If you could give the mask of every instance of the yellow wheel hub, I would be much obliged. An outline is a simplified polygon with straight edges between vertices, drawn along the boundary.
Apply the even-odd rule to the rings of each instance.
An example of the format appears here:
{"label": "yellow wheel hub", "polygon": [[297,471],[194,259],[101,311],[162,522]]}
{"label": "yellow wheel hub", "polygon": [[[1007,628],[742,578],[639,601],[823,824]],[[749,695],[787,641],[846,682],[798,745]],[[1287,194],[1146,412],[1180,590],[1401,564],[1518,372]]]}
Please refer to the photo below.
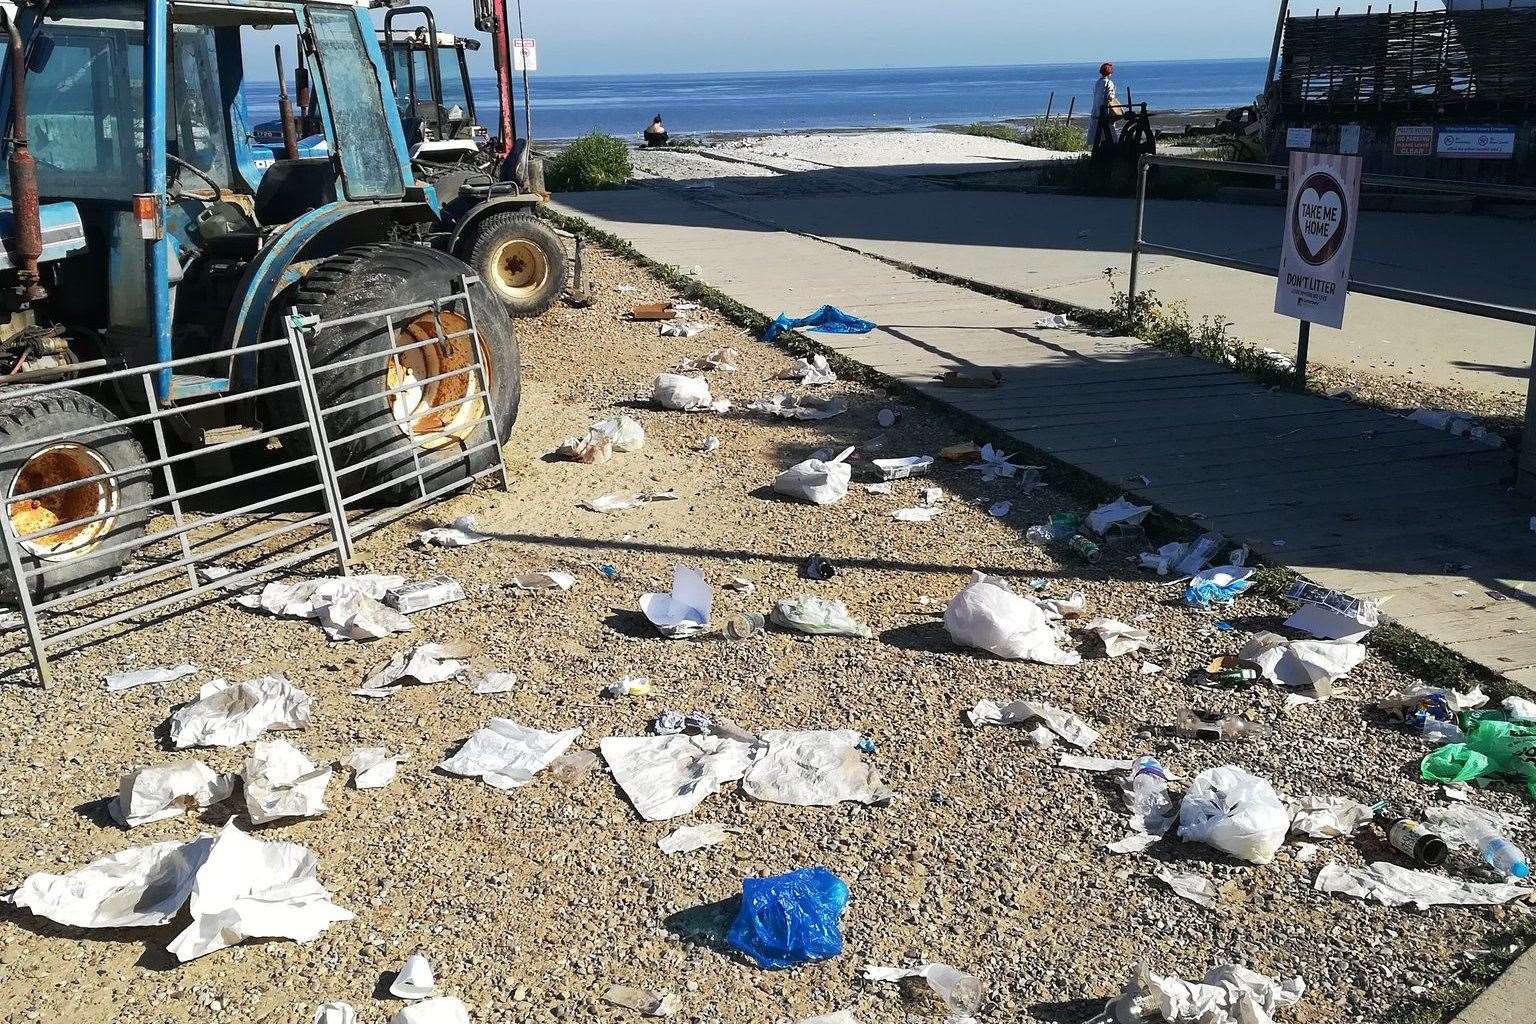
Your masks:
{"label": "yellow wheel hub", "polygon": [[528,299],[543,290],[549,278],[550,268],[548,257],[536,243],[522,239],[512,239],[500,244],[489,261],[488,275],[494,288],[506,297],[514,299]]}
{"label": "yellow wheel hub", "polygon": [[[422,448],[433,449],[454,442],[467,442],[476,422],[485,415],[484,393],[477,375],[473,370],[474,350],[467,319],[460,314],[444,310],[440,315],[441,334],[432,312],[422,313],[396,332],[394,345],[403,348],[434,339],[433,343],[398,353],[390,358],[386,376],[392,413],[404,432]],[[490,367],[482,352],[482,364],[489,380]]]}

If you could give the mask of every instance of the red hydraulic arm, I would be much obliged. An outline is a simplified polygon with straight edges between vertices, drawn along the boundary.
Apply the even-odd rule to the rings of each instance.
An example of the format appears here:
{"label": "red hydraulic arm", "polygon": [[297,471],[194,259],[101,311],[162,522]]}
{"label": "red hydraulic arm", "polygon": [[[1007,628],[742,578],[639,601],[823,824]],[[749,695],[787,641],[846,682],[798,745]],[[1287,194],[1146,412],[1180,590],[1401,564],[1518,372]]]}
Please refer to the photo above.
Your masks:
{"label": "red hydraulic arm", "polygon": [[492,36],[500,115],[495,151],[496,159],[504,161],[511,155],[515,138],[512,115],[512,64],[506,0],[475,0],[476,29]]}

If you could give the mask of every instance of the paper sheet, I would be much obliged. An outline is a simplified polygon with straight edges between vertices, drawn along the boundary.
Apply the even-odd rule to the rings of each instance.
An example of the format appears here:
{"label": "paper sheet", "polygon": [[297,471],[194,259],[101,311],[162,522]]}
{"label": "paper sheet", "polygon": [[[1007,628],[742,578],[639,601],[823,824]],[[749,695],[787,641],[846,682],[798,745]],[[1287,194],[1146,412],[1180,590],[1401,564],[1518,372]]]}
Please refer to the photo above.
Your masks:
{"label": "paper sheet", "polygon": [[469,666],[465,660],[473,655],[473,647],[464,643],[427,643],[397,654],[369,668],[363,686],[351,692],[359,696],[386,698],[394,694],[400,687],[410,684],[432,684],[452,679],[464,673]]}
{"label": "paper sheet", "polygon": [[318,767],[299,750],[284,739],[256,742],[245,764],[242,779],[246,811],[252,824],[261,824],[287,817],[314,817],[326,813],[325,792],[332,776],[331,767]]}
{"label": "paper sheet", "polygon": [[641,612],[662,635],[671,638],[683,638],[694,635],[708,628],[712,604],[712,591],[698,570],[679,564],[674,567],[672,591],[668,594],[648,593],[640,597]]}
{"label": "paper sheet", "polygon": [[163,925],[175,917],[189,897],[197,873],[213,847],[213,838],[203,837],[189,842],[173,841],[126,849],[63,875],[40,872],[27,876],[12,898],[14,905],[63,925],[81,928],[116,928]]}
{"label": "paper sheet", "polygon": [[484,727],[472,734],[453,755],[438,765],[442,770],[461,776],[478,777],[494,788],[507,791],[526,785],[537,773],[563,754],[582,732],[579,727],[556,733],[525,726],[505,718],[491,718]]}
{"label": "paper sheet", "polygon": [[690,812],[708,796],[720,790],[725,784],[741,779],[753,758],[753,747],[746,743],[713,735],[703,736],[674,735],[661,737],[609,737],[600,741],[600,750],[616,781],[642,818],[652,821],[664,820]]}
{"label": "paper sheet", "polygon": [[967,714],[967,719],[973,728],[994,725],[1018,725],[1039,719],[1054,733],[1073,746],[1086,750],[1098,739],[1099,733],[1078,716],[1042,701],[1020,700],[1002,706],[991,700],[984,700],[977,703]]}
{"label": "paper sheet", "polygon": [[662,853],[669,855],[690,852],[720,844],[726,841],[735,830],[716,823],[707,822],[697,825],[685,825],[679,827],[658,841],[658,846]]}
{"label": "paper sheet", "polygon": [[311,697],[279,674],[242,682],[232,682],[222,679],[211,680],[200,689],[198,699],[173,711],[170,720],[170,738],[174,748],[236,746],[254,739],[267,730],[290,730],[305,727],[310,717]]}
{"label": "paper sheet", "polygon": [[1102,536],[1110,527],[1133,527],[1141,524],[1153,506],[1138,506],[1122,497],[1112,502],[1099,506],[1086,517],[1085,524],[1091,531]]}
{"label": "paper sheet", "polygon": [[316,878],[316,855],[301,845],[284,842],[264,842],[243,833],[231,823],[223,828],[196,874],[189,901],[193,922],[171,942],[168,948],[182,963],[252,938],[285,938],[300,942],[313,941],[331,924],[353,919],[352,913],[332,903],[330,894]]}
{"label": "paper sheet", "polygon": [[408,619],[381,603],[389,591],[405,584],[405,578],[398,576],[362,574],[348,577],[323,577],[294,584],[268,583],[259,595],[244,595],[236,599],[242,606],[254,610],[259,609],[275,615],[318,620],[331,639],[376,639],[394,632],[408,631],[411,627]]}
{"label": "paper sheet", "polygon": [[878,772],[857,747],[862,735],[854,730],[820,731],[789,731],[769,730],[760,734],[764,749],[746,770],[742,783],[742,790],[753,798],[778,803],[806,806],[832,806],[845,801],[875,804],[888,802],[893,794],[884,784]]}
{"label": "paper sheet", "polygon": [[433,970],[427,958],[420,952],[415,952],[407,958],[389,986],[390,994],[402,999],[413,1000],[431,997],[436,993],[436,984]]}
{"label": "paper sheet", "polygon": [[334,1001],[321,1004],[316,1007],[313,1024],[357,1024],[357,1014],[355,1009],[347,1002]]}
{"label": "paper sheet", "polygon": [[104,682],[105,688],[108,692],[121,692],[141,686],[169,682],[194,675],[200,670],[197,665],[189,663],[184,663],[173,667],[153,667],[106,675]]}
{"label": "paper sheet", "polygon": [[1212,880],[1201,875],[1175,872],[1167,869],[1160,869],[1154,876],[1176,894],[1207,909],[1216,907],[1220,899],[1219,890]]}
{"label": "paper sheet", "polygon": [[421,546],[433,546],[453,548],[469,546],[485,542],[493,539],[491,535],[477,530],[475,516],[467,514],[456,518],[447,526],[427,529],[418,533],[415,542]]}
{"label": "paper sheet", "polygon": [[1338,862],[1331,862],[1319,870],[1313,886],[1316,891],[1341,894],[1374,901],[1390,906],[1413,905],[1422,910],[1441,905],[1475,906],[1504,904],[1517,899],[1528,899],[1535,891],[1528,885],[1466,881],[1444,875],[1404,868],[1386,861],[1377,861],[1364,868],[1347,866]]}
{"label": "paper sheet", "polygon": [[410,632],[414,627],[404,614],[364,594],[347,594],[321,609],[317,620],[332,641],[382,639],[397,633]]}
{"label": "paper sheet", "polygon": [[611,985],[604,992],[602,998],[606,1003],[635,1011],[646,1017],[670,1017],[681,1007],[680,999],[674,994],[647,990],[625,985]]}
{"label": "paper sheet", "polygon": [[780,418],[805,421],[815,421],[833,418],[848,411],[849,403],[843,398],[824,398],[812,395],[804,395],[797,399],[780,394],[766,400],[754,401],[747,406],[748,411],[765,413]]}
{"label": "paper sheet", "polygon": [[477,695],[492,695],[510,692],[516,688],[518,681],[517,675],[510,672],[491,671],[487,673],[474,684],[473,692]]}
{"label": "paper sheet", "polygon": [[123,774],[120,779],[118,795],[109,808],[114,818],[126,829],[202,810],[231,797],[236,776],[217,773],[196,759],[181,759],[159,765],[147,767]]}
{"label": "paper sheet", "polygon": [[1274,633],[1261,633],[1249,640],[1239,652],[1238,659],[1241,664],[1254,666],[1263,677],[1276,684],[1294,688],[1314,688],[1324,696],[1333,682],[1348,675],[1365,658],[1366,650],[1362,644],[1341,641],[1307,640],[1289,640]]}

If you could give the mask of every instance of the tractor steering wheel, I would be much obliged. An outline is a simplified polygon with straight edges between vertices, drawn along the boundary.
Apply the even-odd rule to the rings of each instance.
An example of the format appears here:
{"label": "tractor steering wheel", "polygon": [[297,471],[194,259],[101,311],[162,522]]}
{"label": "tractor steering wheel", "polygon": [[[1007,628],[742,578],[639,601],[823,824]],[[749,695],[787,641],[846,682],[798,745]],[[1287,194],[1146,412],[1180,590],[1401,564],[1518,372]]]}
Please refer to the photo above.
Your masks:
{"label": "tractor steering wheel", "polygon": [[[168,162],[191,173],[208,184],[212,190],[212,199],[206,199],[196,195],[188,196],[209,206],[218,201],[221,188],[211,175],[189,162],[173,154],[167,153],[166,158]],[[181,198],[187,194],[180,192],[179,175],[174,175],[168,186],[168,193],[174,198]]]}

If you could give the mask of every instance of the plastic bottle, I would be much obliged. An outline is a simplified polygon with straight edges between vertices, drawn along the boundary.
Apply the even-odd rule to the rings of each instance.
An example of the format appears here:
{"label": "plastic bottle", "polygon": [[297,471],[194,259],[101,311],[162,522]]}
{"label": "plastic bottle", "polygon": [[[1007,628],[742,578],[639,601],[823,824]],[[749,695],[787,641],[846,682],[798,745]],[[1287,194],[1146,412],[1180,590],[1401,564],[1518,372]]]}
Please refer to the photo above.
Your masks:
{"label": "plastic bottle", "polygon": [[1463,835],[1478,851],[1483,861],[1503,876],[1525,879],[1530,875],[1529,865],[1523,852],[1509,840],[1484,823],[1469,821],[1463,827]]}
{"label": "plastic bottle", "polygon": [[1186,737],[1228,741],[1253,739],[1267,735],[1269,730],[1258,723],[1239,715],[1218,716],[1190,709],[1181,713],[1175,727],[1177,733]]}
{"label": "plastic bottle", "polygon": [[1172,817],[1173,802],[1168,790],[1168,781],[1166,771],[1157,759],[1150,755],[1144,755],[1136,760],[1126,778],[1124,795],[1133,817],[1144,822]]}

